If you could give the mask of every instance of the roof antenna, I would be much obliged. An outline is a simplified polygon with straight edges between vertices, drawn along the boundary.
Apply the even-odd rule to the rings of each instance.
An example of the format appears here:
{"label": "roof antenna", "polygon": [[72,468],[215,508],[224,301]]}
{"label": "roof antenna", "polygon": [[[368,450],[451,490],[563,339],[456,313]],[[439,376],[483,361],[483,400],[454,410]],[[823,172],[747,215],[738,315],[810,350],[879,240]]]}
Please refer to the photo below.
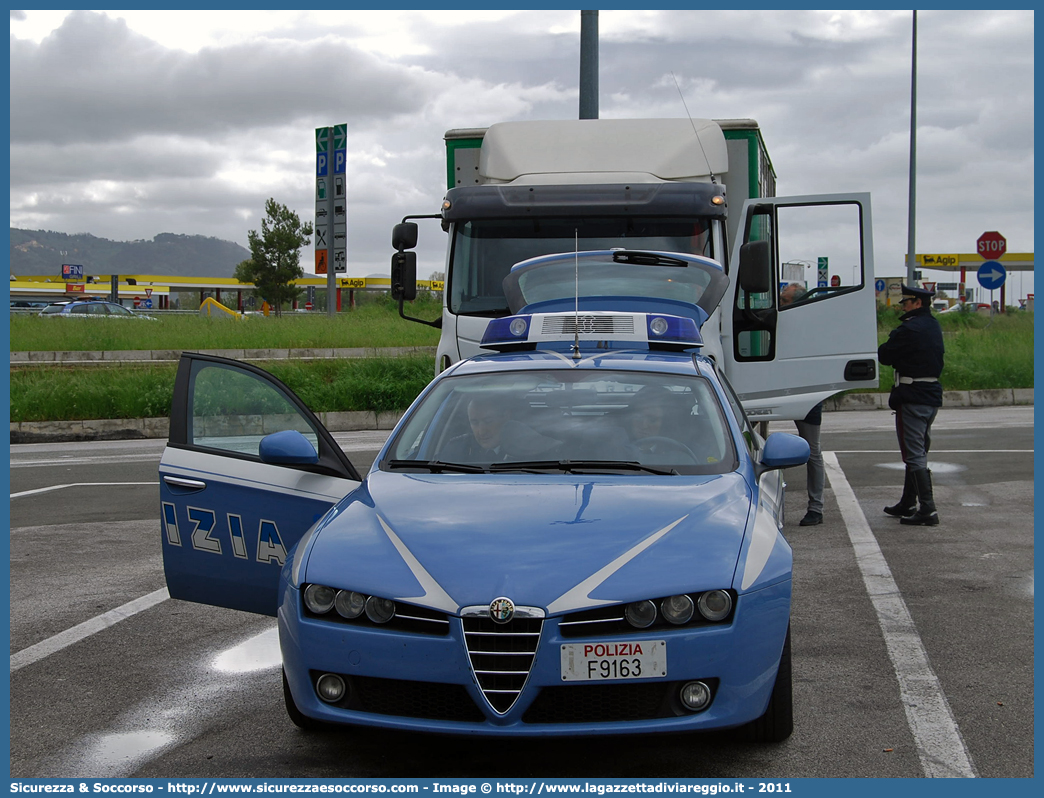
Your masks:
{"label": "roof antenna", "polygon": [[574,343],[572,349],[572,356],[573,360],[578,361],[581,359],[579,343],[579,325],[578,302],[579,289],[578,272],[578,231],[575,227],[574,232],[575,241],[574,246],[575,260],[574,264],[575,284],[574,299],[575,303],[574,312]]}
{"label": "roof antenna", "polygon": [[717,183],[715,174],[709,160],[706,155],[703,145],[694,122],[689,111],[679,84],[672,70],[671,74],[688,117],[706,162],[711,180],[713,184]]}

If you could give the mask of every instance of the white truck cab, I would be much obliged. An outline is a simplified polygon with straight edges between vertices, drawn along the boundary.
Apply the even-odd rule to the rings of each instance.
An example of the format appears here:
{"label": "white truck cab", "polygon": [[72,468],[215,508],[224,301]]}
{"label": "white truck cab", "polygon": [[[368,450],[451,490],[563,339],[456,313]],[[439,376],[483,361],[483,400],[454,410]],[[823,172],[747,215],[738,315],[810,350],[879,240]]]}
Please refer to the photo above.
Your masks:
{"label": "white truck cab", "polygon": [[[869,194],[774,198],[775,174],[754,120],[664,119],[623,120],[601,119],[498,123],[486,129],[451,130],[446,135],[449,188],[439,215],[407,216],[393,233],[392,293],[400,302],[415,297],[417,225],[409,219],[438,217],[449,236],[443,314],[433,325],[442,327],[436,371],[484,351],[480,342],[490,319],[510,314],[504,281],[514,264],[552,253],[610,250],[669,252],[700,256],[720,264],[730,281],[727,290],[702,327],[706,355],[720,363],[753,421],[803,418],[815,404],[843,390],[877,387],[876,320]],[[809,289],[799,301],[781,307],[779,290],[792,280]],[[630,297],[626,280],[613,279],[597,294],[608,297]]]}

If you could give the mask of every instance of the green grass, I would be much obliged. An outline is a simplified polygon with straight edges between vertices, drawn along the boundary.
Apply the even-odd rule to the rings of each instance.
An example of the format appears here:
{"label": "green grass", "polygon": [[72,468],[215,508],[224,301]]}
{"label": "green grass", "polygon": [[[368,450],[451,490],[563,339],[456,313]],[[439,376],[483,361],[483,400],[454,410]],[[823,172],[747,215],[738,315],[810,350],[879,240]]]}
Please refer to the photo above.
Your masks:
{"label": "green grass", "polygon": [[[75,351],[330,348],[436,346],[439,336],[437,329],[401,319],[391,301],[373,299],[331,318],[323,314],[287,312],[280,316],[251,315],[240,320],[202,317],[195,315],[158,315],[156,321],[54,318],[44,318],[34,315],[12,314],[10,322],[10,351]],[[407,315],[427,319],[439,318],[441,307],[435,300],[418,300],[405,308]]]}
{"label": "green grass", "polygon": [[[1034,387],[1033,313],[1015,312],[990,316],[973,313],[936,314],[943,331],[945,350],[944,369],[940,379],[946,391]],[[898,313],[887,308],[879,313],[879,343],[886,339],[889,331],[899,324]],[[893,370],[888,367],[881,367],[879,391],[887,392],[892,388]]]}
{"label": "green grass", "polygon": [[[11,422],[162,417],[169,417],[176,365],[119,365],[84,368],[54,366],[12,369],[10,390]],[[413,357],[291,362],[277,361],[261,365],[284,382],[315,412],[362,410],[380,412],[404,410],[434,375],[434,357]]]}
{"label": "green grass", "polygon": [[[400,319],[389,302],[371,302],[331,320],[323,316],[286,315],[239,322],[170,316],[156,322],[114,323],[14,317],[11,321],[12,350],[141,349],[226,349],[435,346],[439,331]],[[40,366],[11,368],[11,422],[156,417],[169,416],[175,367],[171,365],[121,365],[84,367]],[[262,365],[282,380],[316,412],[363,410],[380,412],[404,410],[435,373],[433,358],[420,356],[355,360],[275,361]],[[1033,387],[1033,314],[1015,313],[992,317],[953,313],[939,316],[946,344],[946,365],[941,379],[946,390]],[[899,322],[895,310],[879,312],[879,341]],[[407,310],[409,315],[436,319],[439,307],[430,301]],[[879,391],[890,390],[893,370],[883,367]]]}
{"label": "green grass", "polygon": [[176,365],[131,366],[116,365],[90,369],[54,366],[45,368],[12,369],[10,376],[10,422],[161,417],[169,416]]}

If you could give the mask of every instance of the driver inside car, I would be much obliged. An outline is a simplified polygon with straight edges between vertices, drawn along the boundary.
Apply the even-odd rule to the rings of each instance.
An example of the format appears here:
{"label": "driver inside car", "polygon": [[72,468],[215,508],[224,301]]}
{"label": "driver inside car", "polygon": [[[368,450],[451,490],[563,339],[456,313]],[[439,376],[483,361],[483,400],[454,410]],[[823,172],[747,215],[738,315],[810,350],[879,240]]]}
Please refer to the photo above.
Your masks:
{"label": "driver inside car", "polygon": [[707,438],[708,432],[693,408],[688,407],[694,400],[677,397],[666,388],[648,386],[637,393],[626,420],[626,429],[629,435],[632,452],[636,451],[639,462],[648,463],[716,463],[720,456],[713,439]]}
{"label": "driver inside car", "polygon": [[679,429],[678,424],[681,420],[675,400],[667,389],[659,386],[647,386],[636,394],[626,421],[626,428],[632,447],[637,448],[641,455],[640,460],[649,455],[665,454],[677,450],[677,446],[672,446],[664,439],[676,436]]}

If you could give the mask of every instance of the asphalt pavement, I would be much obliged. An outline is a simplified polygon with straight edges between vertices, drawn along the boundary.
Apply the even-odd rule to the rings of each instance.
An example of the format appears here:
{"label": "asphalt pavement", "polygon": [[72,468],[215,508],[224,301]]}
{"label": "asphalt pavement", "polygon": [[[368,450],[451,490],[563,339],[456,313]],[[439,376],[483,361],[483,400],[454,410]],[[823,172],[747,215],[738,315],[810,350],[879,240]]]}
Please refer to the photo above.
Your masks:
{"label": "asphalt pavement", "polygon": [[[798,527],[805,505],[803,468],[788,469],[785,533],[795,552],[793,615],[795,734],[781,745],[757,746],[724,734],[512,743],[510,753],[478,741],[385,732],[305,734],[291,725],[283,710],[274,619],[165,599],[159,536],[157,467],[164,443],[160,439],[11,446],[11,774],[15,777],[470,777],[497,776],[742,778],[853,777],[922,778],[933,774],[1025,779],[1034,773],[1033,588],[1033,407],[943,408],[933,429],[931,461],[942,524],[910,529],[880,511],[898,498],[903,475],[889,411],[825,413],[822,443],[830,464],[823,525]],[[336,434],[356,467],[365,472],[388,432],[379,430]],[[773,422],[769,431],[792,431],[793,424]]]}

